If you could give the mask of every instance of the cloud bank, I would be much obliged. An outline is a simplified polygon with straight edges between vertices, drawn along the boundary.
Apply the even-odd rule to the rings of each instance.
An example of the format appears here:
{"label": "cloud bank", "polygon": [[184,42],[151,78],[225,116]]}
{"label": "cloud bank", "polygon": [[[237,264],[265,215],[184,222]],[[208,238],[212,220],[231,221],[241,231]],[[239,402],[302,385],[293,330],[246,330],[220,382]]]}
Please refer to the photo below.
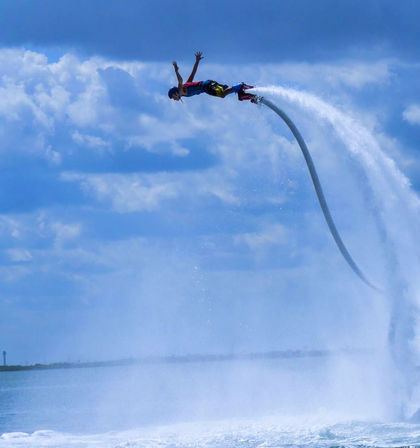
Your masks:
{"label": "cloud bank", "polygon": [[[117,61],[96,57],[84,59],[68,52],[53,62],[44,54],[23,49],[0,50],[0,149],[2,160],[0,184],[1,313],[9,318],[0,331],[11,362],[62,360],[65,352],[72,359],[98,359],[159,353],[323,347],[334,333],[336,345],[357,345],[365,340],[376,340],[363,315],[350,322],[346,318],[357,305],[353,297],[367,297],[363,286],[355,282],[330,239],[297,146],[289,134],[267,111],[230,99],[198,97],[179,105],[168,100],[166,90],[175,81],[170,65]],[[371,63],[341,61],[334,64],[291,64],[244,67],[209,65],[200,68],[202,75],[229,83],[243,79],[259,85],[296,83],[321,95],[328,90],[330,99],[355,115],[362,111],[367,126],[385,141],[386,131],[378,128],[378,116],[388,113],[385,103],[373,108],[367,97],[373,88],[386,93],[399,75],[395,62],[380,61]],[[373,224],[363,211],[363,193],[352,194],[358,188],[338,139],[332,141],[322,124],[290,105],[316,160],[333,212],[357,258],[375,273],[374,261],[363,247],[375,232]],[[388,150],[408,158],[403,146],[388,140]],[[378,306],[373,298],[365,306]],[[360,228],[366,229],[366,236],[360,237]]]}

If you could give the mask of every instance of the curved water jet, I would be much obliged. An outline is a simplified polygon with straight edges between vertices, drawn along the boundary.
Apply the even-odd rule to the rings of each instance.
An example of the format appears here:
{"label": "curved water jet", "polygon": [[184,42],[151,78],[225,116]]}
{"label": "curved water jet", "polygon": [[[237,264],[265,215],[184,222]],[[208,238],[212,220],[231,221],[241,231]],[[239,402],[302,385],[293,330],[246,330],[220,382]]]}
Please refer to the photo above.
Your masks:
{"label": "curved water jet", "polygon": [[381,292],[381,290],[369,281],[360,269],[351,256],[343,242],[334,222],[328,207],[312,158],[305,142],[299,131],[293,122],[287,114],[270,101],[263,97],[257,97],[256,102],[263,104],[275,112],[287,125],[296,139],[300,147],[306,162],[318,199],[320,205],[332,236],[345,260],[351,268],[362,281],[374,290]]}

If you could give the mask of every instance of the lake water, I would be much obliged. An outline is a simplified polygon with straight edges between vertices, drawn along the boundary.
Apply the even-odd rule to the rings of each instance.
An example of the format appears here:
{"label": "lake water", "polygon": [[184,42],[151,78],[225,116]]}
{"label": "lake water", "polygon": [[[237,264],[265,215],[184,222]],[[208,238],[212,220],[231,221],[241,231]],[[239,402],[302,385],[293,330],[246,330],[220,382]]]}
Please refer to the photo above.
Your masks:
{"label": "lake water", "polygon": [[372,387],[338,392],[330,373],[332,360],[325,359],[280,360],[146,365],[37,371],[0,372],[0,447],[213,447],[354,446],[397,446],[420,445],[420,425],[384,422],[377,419],[377,394],[370,394]]}

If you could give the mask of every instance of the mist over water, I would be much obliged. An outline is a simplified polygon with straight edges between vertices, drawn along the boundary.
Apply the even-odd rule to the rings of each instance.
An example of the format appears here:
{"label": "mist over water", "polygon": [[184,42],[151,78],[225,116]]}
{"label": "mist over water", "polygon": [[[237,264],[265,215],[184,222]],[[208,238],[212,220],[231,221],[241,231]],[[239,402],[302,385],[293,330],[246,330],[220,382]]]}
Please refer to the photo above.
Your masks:
{"label": "mist over water", "polygon": [[273,446],[293,445],[314,446],[330,446],[340,441],[381,441],[392,436],[406,439],[412,437],[412,429],[401,425],[385,428],[368,422],[377,420],[382,411],[380,404],[382,389],[378,386],[378,372],[377,359],[367,354],[357,357],[357,365],[363,365],[363,371],[358,371],[347,355],[335,357],[249,361],[230,363],[208,363],[59,370],[53,371],[13,372],[1,375],[3,397],[7,394],[13,409],[2,408],[0,415],[0,428],[9,428],[0,438],[0,447],[27,446],[44,446],[65,447],[75,445],[81,447],[191,447],[195,446],[216,447],[257,447],[269,442]]}

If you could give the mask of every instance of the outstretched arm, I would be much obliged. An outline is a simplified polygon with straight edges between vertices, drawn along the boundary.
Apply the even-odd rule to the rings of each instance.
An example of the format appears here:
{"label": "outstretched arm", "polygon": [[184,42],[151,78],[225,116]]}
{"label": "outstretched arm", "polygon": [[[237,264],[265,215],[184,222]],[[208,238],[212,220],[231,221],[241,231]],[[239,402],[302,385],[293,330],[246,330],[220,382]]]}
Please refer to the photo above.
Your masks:
{"label": "outstretched arm", "polygon": [[203,52],[196,52],[195,54],[196,60],[191,73],[187,81],[188,82],[192,82],[196,73],[199,63],[199,61],[203,58],[202,53]]}
{"label": "outstretched arm", "polygon": [[178,81],[178,89],[182,89],[183,84],[183,80],[179,72],[178,66],[176,61],[173,61],[173,64]]}

